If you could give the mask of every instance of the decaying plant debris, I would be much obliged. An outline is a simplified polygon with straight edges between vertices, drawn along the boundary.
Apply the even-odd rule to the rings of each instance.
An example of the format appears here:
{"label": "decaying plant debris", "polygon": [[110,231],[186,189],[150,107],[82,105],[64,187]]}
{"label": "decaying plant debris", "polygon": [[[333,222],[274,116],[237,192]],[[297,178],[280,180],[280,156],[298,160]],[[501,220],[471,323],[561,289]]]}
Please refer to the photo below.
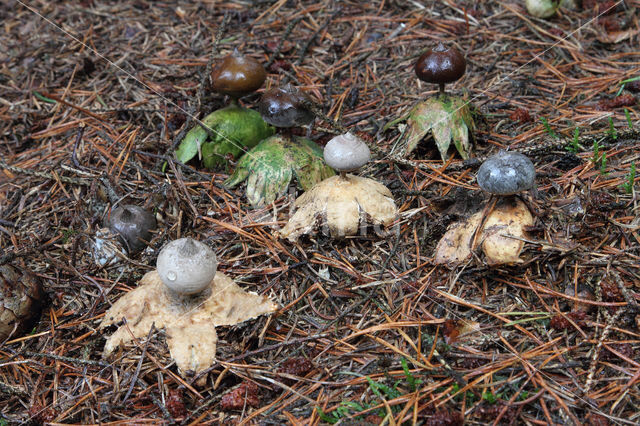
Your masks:
{"label": "decaying plant debris", "polygon": [[[0,345],[0,423],[271,424],[413,424],[638,424],[639,321],[638,176],[631,176],[632,162],[638,163],[640,109],[620,83],[639,75],[637,1],[582,1],[583,8],[563,9],[547,20],[530,17],[522,1],[329,2],[325,1],[112,2],[85,0],[78,2],[23,2],[60,27],[54,27],[18,2],[3,2],[0,41],[0,264],[25,265],[42,283],[49,300],[37,324]],[[264,89],[291,83],[310,93],[330,119],[367,140],[374,158],[360,173],[388,187],[400,211],[396,233],[384,239],[362,234],[340,241],[317,235],[293,244],[273,234],[290,219],[291,202],[303,192],[292,185],[269,207],[250,208],[242,188],[228,189],[226,170],[211,171],[175,160],[174,152],[196,121],[227,104],[223,97],[209,91],[209,65],[237,48],[263,63],[268,73]],[[478,113],[474,157],[486,157],[502,149],[526,153],[538,171],[534,226],[528,229],[521,264],[489,266],[474,259],[451,269],[433,264],[435,247],[450,226],[484,205],[475,178],[479,162],[449,155],[443,164],[435,144],[419,144],[409,160],[388,155],[401,136],[400,127],[382,131],[386,123],[439,90],[416,81],[412,67],[422,50],[438,41],[461,48],[470,64],[464,78],[446,89],[460,96],[465,90]],[[216,363],[199,375],[182,377],[167,345],[168,333],[159,326],[103,359],[106,338],[115,328],[97,329],[111,305],[135,291],[166,242],[185,236],[216,245],[221,271],[245,290],[272,296],[282,310],[244,323],[217,328]],[[148,206],[159,221],[149,246],[138,255],[120,258],[118,265],[98,267],[86,247],[101,226],[105,210],[120,203]],[[318,118],[308,136],[321,147],[341,130]],[[242,105],[255,110],[259,93],[243,98]],[[293,360],[313,368],[288,369]],[[581,284],[593,290],[593,298],[583,295]],[[308,129],[295,129],[295,137],[305,137]]]}

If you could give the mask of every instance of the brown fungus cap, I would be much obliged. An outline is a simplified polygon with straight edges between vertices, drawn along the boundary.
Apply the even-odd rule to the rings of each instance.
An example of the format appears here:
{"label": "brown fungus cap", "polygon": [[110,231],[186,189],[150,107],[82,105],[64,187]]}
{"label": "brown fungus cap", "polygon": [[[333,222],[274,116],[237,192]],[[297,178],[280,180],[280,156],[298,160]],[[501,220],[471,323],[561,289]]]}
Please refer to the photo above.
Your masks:
{"label": "brown fungus cap", "polygon": [[439,84],[451,83],[459,79],[464,75],[466,68],[466,61],[463,55],[454,47],[447,48],[440,42],[436,47],[425,52],[418,60],[415,65],[415,73],[420,80],[430,83]]}
{"label": "brown fungus cap", "polygon": [[270,124],[276,127],[287,127],[302,126],[308,124],[314,119],[314,115],[310,108],[311,100],[305,93],[290,85],[279,88],[274,88],[269,90],[264,93],[258,106],[259,111],[265,121]]}
{"label": "brown fungus cap", "polygon": [[108,226],[111,230],[119,235],[125,243],[129,253],[134,253],[143,250],[152,236],[151,231],[156,228],[156,219],[152,213],[136,205],[122,205],[112,209],[108,219]]}
{"label": "brown fungus cap", "polygon": [[221,60],[212,70],[211,77],[213,90],[222,94],[228,95],[234,98],[239,98],[255,91],[261,87],[266,78],[266,73],[263,66],[253,58],[242,55],[235,51]]}

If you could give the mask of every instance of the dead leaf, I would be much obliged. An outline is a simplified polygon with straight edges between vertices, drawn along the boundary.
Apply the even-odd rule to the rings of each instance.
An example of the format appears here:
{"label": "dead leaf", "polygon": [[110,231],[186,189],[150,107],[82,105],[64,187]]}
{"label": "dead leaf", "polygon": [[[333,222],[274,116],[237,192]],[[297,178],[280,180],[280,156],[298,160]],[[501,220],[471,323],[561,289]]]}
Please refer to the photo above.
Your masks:
{"label": "dead leaf", "polygon": [[203,295],[179,297],[167,290],[156,270],[146,274],[141,280],[138,287],[120,298],[106,313],[99,328],[119,323],[125,318],[126,323],[121,326],[108,338],[104,348],[104,357],[108,355],[119,346],[147,335],[153,323],[157,329],[165,328],[169,350],[179,369],[183,373],[189,370],[197,373],[211,366],[215,360],[217,337],[215,326],[232,325],[275,311],[278,306],[266,297],[244,291],[230,278],[218,271],[210,287]]}

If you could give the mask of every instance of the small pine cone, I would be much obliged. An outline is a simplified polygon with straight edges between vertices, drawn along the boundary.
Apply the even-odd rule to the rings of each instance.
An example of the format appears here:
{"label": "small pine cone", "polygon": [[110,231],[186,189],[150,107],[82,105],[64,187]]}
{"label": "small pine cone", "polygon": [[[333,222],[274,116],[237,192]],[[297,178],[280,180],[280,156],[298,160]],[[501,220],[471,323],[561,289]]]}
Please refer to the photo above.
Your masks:
{"label": "small pine cone", "polygon": [[29,272],[9,265],[0,265],[0,343],[10,336],[15,337],[20,333],[28,329],[39,316],[43,303],[45,295],[39,280],[36,276]]}

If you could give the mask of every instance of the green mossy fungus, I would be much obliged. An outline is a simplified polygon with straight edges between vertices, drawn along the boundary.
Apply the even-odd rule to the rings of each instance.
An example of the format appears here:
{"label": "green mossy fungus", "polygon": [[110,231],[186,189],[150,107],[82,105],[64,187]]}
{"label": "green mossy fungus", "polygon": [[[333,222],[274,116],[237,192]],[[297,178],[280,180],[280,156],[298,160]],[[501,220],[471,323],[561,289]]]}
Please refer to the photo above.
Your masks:
{"label": "green mossy fungus", "polygon": [[202,163],[206,169],[213,170],[227,165],[227,158],[229,154],[235,158],[245,151],[254,147],[262,140],[274,134],[275,130],[265,122],[257,111],[232,104],[224,108],[215,111],[205,117],[202,121],[217,137],[211,138],[205,129],[199,125],[190,130],[184,138],[176,151],[176,156],[179,161],[186,163],[196,156],[200,150]]}
{"label": "green mossy fungus", "polygon": [[423,138],[431,131],[435,142],[443,161],[447,161],[449,148],[452,142],[463,159],[468,159],[472,151],[472,138],[475,131],[475,125],[468,102],[458,97],[445,95],[427,100],[419,103],[407,114],[406,155],[412,152]]}
{"label": "green mossy fungus", "polygon": [[294,141],[282,136],[277,135],[261,141],[258,145],[241,157],[234,172],[224,184],[232,188],[247,179],[246,197],[253,207],[259,207],[270,203],[274,201],[285,192],[293,176],[295,176],[300,187],[306,191],[319,182],[335,174],[333,170],[324,163],[322,149],[311,140],[297,136]]}

